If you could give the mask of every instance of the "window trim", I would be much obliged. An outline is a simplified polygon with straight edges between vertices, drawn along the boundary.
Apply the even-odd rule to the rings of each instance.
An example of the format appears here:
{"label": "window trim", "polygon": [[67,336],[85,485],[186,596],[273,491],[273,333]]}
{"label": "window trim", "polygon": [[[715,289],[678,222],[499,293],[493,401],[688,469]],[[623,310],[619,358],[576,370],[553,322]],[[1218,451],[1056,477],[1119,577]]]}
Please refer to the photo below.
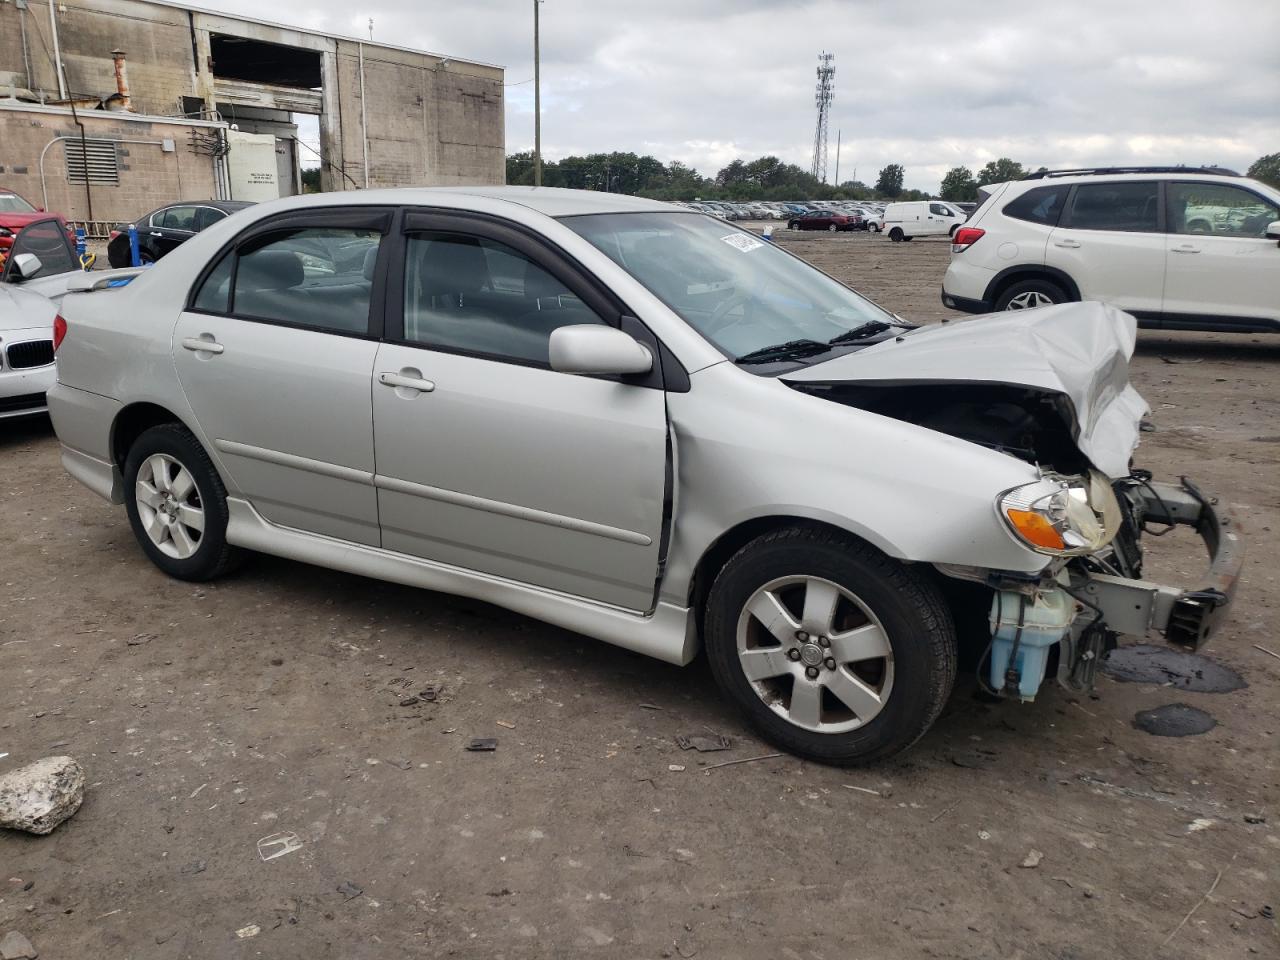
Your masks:
{"label": "window trim", "polygon": [[[1157,179],[1144,180],[1112,180],[1094,181],[1072,184],[1058,224],[1059,229],[1087,230],[1091,232],[1114,234],[1163,235],[1167,233],[1166,212],[1166,198],[1165,181]],[[1154,230],[1122,230],[1113,228],[1080,226],[1071,223],[1076,198],[1080,189],[1087,187],[1102,187],[1125,184],[1153,184],[1157,187],[1156,226]]]}
{"label": "window trim", "polygon": [[[376,341],[381,340],[386,313],[386,263],[391,254],[395,233],[401,214],[400,208],[381,206],[327,206],[290,211],[254,222],[225,244],[206,263],[189,289],[183,312],[260,323],[336,336]],[[377,230],[382,234],[372,284],[366,328],[364,332],[335,330],[319,326],[235,312],[234,294],[241,249],[266,235],[300,229],[362,229]],[[229,284],[227,311],[216,311],[197,308],[195,304],[206,280],[228,254],[234,256]]]}
{"label": "window trim", "polygon": [[[1165,182],[1166,186],[1164,202],[1167,206],[1172,200],[1167,187],[1177,185],[1191,185],[1232,188],[1253,196],[1258,201],[1277,210],[1277,216],[1280,216],[1280,203],[1266,197],[1256,191],[1238,183],[1222,183],[1215,181],[1188,179],[1171,179]],[[1207,237],[1234,240],[1256,240],[1267,243],[1275,243],[1274,239],[1265,237],[1254,237],[1231,235],[1180,233],[1167,229],[1171,223],[1166,205],[1166,230],[1169,236],[1184,236]]]}

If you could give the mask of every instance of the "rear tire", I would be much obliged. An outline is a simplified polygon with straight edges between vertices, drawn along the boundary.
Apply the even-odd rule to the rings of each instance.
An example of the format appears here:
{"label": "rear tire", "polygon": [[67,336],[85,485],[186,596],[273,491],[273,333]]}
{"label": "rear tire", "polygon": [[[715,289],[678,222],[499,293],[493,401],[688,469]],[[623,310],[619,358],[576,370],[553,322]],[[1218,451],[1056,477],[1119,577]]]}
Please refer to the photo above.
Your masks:
{"label": "rear tire", "polygon": [[124,463],[125,504],[134,535],[151,561],[168,576],[187,581],[214,580],[234,567],[242,555],[225,541],[228,516],[225,488],[210,459],[194,436],[182,425],[169,422],[144,431],[131,446]]}
{"label": "rear tire", "polygon": [[894,242],[901,242],[905,238],[902,229],[895,227],[889,231],[889,239]]}
{"label": "rear tire", "polygon": [[1068,302],[1070,298],[1060,286],[1049,280],[1037,278],[1013,283],[996,298],[994,312],[1031,309]]}
{"label": "rear tire", "polygon": [[909,567],[838,531],[808,525],[783,528],[755,539],[731,558],[717,576],[707,601],[704,635],[710,666],[720,688],[765,739],[785,750],[816,761],[839,765],[866,764],[901,752],[917,741],[935,721],[955,683],[957,644],[951,615],[935,585]]}

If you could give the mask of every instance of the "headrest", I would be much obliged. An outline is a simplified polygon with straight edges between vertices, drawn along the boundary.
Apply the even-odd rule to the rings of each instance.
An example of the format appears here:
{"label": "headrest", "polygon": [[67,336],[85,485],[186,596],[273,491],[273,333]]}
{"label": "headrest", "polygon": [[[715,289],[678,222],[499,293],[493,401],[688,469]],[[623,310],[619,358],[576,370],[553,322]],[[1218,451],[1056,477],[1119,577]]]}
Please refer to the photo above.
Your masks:
{"label": "headrest", "polygon": [[364,257],[362,271],[362,275],[365,280],[373,281],[377,261],[378,245],[374,243],[367,251]]}
{"label": "headrest", "polygon": [[294,251],[262,249],[241,257],[237,269],[236,286],[253,290],[281,290],[300,285],[305,277],[301,258]]}
{"label": "headrest", "polygon": [[428,241],[420,246],[420,258],[419,281],[421,294],[429,297],[449,295],[478,293],[488,284],[490,277],[486,258],[478,240],[466,237],[448,237]]}

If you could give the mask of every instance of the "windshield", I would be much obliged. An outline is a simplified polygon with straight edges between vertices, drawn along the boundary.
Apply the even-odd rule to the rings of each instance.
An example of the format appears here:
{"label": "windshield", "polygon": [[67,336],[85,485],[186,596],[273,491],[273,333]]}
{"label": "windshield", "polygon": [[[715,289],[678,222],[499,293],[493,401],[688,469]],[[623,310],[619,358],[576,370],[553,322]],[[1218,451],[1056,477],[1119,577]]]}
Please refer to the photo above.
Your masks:
{"label": "windshield", "polygon": [[35,208],[20,196],[10,193],[0,193],[0,213],[32,213],[37,212]]}
{"label": "windshield", "polygon": [[[729,357],[738,361],[757,356],[771,347],[786,347],[787,359],[799,359],[800,354],[819,360],[857,340],[902,324],[891,315],[803,261],[748,232],[696,214],[656,212],[588,215],[563,218],[563,223],[602,251]],[[859,336],[840,339],[853,331]]]}

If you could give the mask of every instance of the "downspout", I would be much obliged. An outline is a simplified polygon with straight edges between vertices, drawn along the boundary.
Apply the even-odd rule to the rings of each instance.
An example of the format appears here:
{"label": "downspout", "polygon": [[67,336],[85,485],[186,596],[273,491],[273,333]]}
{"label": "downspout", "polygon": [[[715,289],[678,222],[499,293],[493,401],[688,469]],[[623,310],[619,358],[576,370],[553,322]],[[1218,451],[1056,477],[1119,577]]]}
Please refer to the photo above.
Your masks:
{"label": "downspout", "polygon": [[365,88],[365,77],[363,47],[363,43],[358,43],[359,57],[359,81],[360,89],[364,176],[364,185],[367,190],[370,185],[369,158],[369,146],[367,130],[367,122]]}
{"label": "downspout", "polygon": [[55,11],[55,0],[49,0],[49,9],[56,77],[58,85],[60,98],[66,100],[68,95],[60,55],[60,48]]}
{"label": "downspout", "polygon": [[[24,4],[18,8],[24,66],[26,73],[26,86],[29,91],[34,90],[33,78],[29,50],[27,34],[25,27],[25,22],[28,6]],[[40,99],[43,101],[43,92]]]}

